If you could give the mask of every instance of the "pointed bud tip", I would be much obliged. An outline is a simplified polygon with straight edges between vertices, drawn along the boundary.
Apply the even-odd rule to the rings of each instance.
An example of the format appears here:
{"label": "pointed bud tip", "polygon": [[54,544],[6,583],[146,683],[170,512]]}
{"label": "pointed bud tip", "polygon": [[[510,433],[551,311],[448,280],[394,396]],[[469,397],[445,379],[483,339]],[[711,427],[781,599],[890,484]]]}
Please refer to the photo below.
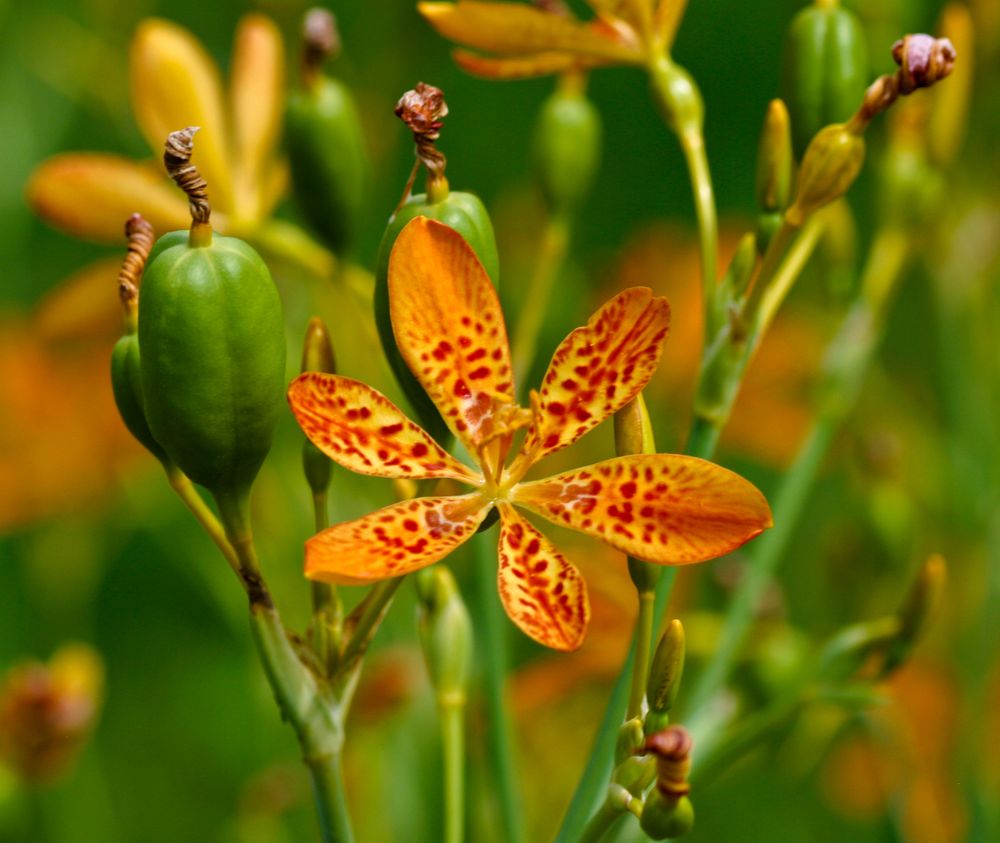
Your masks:
{"label": "pointed bud tip", "polygon": [[308,324],[304,341],[301,368],[301,372],[321,372],[331,374],[336,374],[336,362],[330,334],[323,320],[318,317],[313,317]]}

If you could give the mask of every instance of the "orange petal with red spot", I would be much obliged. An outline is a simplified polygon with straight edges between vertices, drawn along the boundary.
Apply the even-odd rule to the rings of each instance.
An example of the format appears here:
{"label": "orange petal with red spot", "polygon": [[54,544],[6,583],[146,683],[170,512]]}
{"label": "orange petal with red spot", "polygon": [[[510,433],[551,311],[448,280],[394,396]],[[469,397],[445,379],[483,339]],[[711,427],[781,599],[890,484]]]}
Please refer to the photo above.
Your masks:
{"label": "orange petal with red spot", "polygon": [[459,49],[453,52],[453,57],[457,64],[466,72],[485,79],[508,80],[523,79],[590,68],[606,64],[604,60],[593,58],[586,58],[562,52],[544,52],[521,56],[507,56],[499,57],[485,56]]}
{"label": "orange petal with red spot", "polygon": [[451,478],[472,484],[481,483],[482,478],[448,454],[422,429],[410,420],[385,396],[363,383],[346,377],[309,371],[297,377],[288,388],[288,400],[299,424],[310,440],[331,459],[351,470],[362,474],[394,478]]}
{"label": "orange petal with red spot", "polygon": [[569,445],[623,407],[645,386],[656,369],[669,326],[669,306],[665,298],[653,296],[649,288],[635,287],[624,291],[609,301],[591,317],[586,326],[574,330],[558,347],[547,370],[539,393],[538,410],[522,450],[526,458],[535,460]]}
{"label": "orange petal with red spot", "polygon": [[499,543],[498,587],[501,600],[509,617],[525,634],[547,647],[565,651],[576,650],[582,643],[590,617],[590,607],[585,583],[579,572],[547,539],[508,504],[500,504],[501,524]]}
{"label": "orange petal with red spot", "polygon": [[474,455],[479,447],[520,424],[513,410],[514,394],[507,334],[497,294],[487,274],[470,246],[453,228],[424,217],[416,217],[400,232],[390,256],[389,277],[390,314],[396,341],[405,361],[440,411],[449,427]]}
{"label": "orange petal with red spot", "polygon": [[713,559],[735,549],[773,525],[770,509],[761,492],[744,478],[713,463],[688,456],[657,454],[621,457],[538,481],[520,484],[513,489],[510,500],[558,524],[592,535],[636,558],[655,563],[678,565]]}
{"label": "orange petal with red spot", "polygon": [[305,574],[309,579],[340,584],[357,584],[400,576],[437,562],[471,537],[493,505],[476,493],[472,495],[413,499],[391,505],[361,518],[331,526],[306,542]]}
{"label": "orange petal with red spot", "polygon": [[456,4],[445,2],[423,2],[418,4],[418,10],[443,36],[463,45],[488,52],[517,54],[559,51],[604,58],[624,63],[636,63],[642,60],[642,55],[636,45],[626,43],[614,33],[602,28],[578,21],[568,16],[551,14],[529,5],[505,2],[476,2],[464,0]]}

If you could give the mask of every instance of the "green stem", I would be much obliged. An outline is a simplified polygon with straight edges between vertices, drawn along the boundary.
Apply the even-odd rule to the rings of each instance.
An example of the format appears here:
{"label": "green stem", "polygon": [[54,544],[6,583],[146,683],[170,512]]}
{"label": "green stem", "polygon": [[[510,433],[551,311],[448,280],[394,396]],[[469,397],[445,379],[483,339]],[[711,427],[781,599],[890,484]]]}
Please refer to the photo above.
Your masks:
{"label": "green stem", "polygon": [[465,805],[464,782],[464,762],[465,758],[464,737],[464,700],[441,699],[438,706],[442,735],[443,762],[444,768],[444,794],[445,814],[444,843],[461,843],[464,837],[464,809]]}
{"label": "green stem", "polygon": [[900,276],[909,250],[908,239],[894,229],[882,229],[875,238],[862,276],[861,297],[848,313],[831,345],[821,392],[823,399],[819,414],[774,499],[774,528],[755,541],[747,551],[749,558],[746,576],[727,614],[720,640],[709,663],[699,678],[690,696],[689,710],[698,713],[724,683],[749,630],[761,597],[790,542],[830,445],[844,419],[852,407],[877,345],[885,310]]}
{"label": "green stem", "polygon": [[623,816],[623,812],[606,801],[591,818],[582,831],[578,839],[578,843],[599,843],[612,828],[616,822]]}
{"label": "green stem", "polygon": [[[334,586],[327,583],[311,581],[311,592],[313,612],[312,637],[313,648],[330,675],[336,667],[337,653],[340,643],[336,640],[341,612],[339,597]],[[313,491],[314,526],[317,533],[328,527],[327,491]]]}
{"label": "green stem", "polygon": [[306,760],[311,777],[323,843],[352,843],[354,838],[350,823],[342,772],[342,763],[341,756],[339,752]]}
{"label": "green stem", "polygon": [[712,307],[717,278],[718,228],[713,186],[705,149],[703,132],[699,129],[685,132],[679,137],[689,172],[699,231],[702,274],[703,304],[704,310],[707,315]]}
{"label": "green stem", "polygon": [[239,573],[239,562],[235,552],[228,540],[221,524],[189,479],[177,466],[164,466],[169,485],[189,510],[225,558],[235,572]]}
{"label": "green stem", "polygon": [[655,602],[655,592],[651,590],[638,593],[639,609],[636,624],[636,644],[633,662],[631,686],[625,720],[640,716],[642,712],[642,702],[645,694],[654,629],[653,625]]}
{"label": "green stem", "polygon": [[350,635],[341,658],[341,667],[349,672],[351,667],[362,657],[379,625],[384,617],[395,594],[405,578],[401,576],[375,584],[348,620],[348,624]]}
{"label": "green stem", "polygon": [[548,218],[541,240],[539,251],[529,289],[518,318],[512,345],[513,368],[517,377],[523,379],[529,374],[535,359],[540,330],[549,306],[553,288],[566,254],[570,232],[569,218],[564,214],[552,213]]}
{"label": "green stem", "polygon": [[490,530],[476,535],[473,540],[474,554],[474,617],[476,622],[477,662],[481,665],[488,725],[486,731],[488,744],[487,753],[492,769],[493,784],[498,795],[502,820],[502,829],[498,839],[517,843],[525,839],[512,730],[506,698],[506,681],[508,662],[507,622],[497,595],[496,584],[496,546],[488,537],[494,531]]}

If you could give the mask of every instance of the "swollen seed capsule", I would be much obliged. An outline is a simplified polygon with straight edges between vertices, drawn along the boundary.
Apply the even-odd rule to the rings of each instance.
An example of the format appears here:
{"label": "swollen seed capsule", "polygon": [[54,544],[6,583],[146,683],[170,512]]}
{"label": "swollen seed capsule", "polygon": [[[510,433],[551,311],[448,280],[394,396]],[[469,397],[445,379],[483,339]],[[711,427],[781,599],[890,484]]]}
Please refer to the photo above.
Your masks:
{"label": "swollen seed capsule", "polygon": [[534,136],[534,155],[536,171],[547,202],[556,212],[568,212],[578,206],[586,196],[593,181],[600,157],[602,127],[599,112],[585,94],[580,83],[563,85],[546,99],[539,114]]}
{"label": "swollen seed capsule", "polygon": [[209,212],[204,182],[189,162],[194,130],[171,134],[166,155],[168,170],[190,195],[194,222],[191,230],[165,234],[156,244],[144,277],[139,316],[142,390],[150,429],[169,457],[191,478],[216,495],[247,492],[267,453],[283,405],[285,344],[280,300],[266,265],[252,248],[237,238],[213,235],[208,220]]}
{"label": "swollen seed capsule", "polygon": [[323,74],[321,65],[337,44],[335,24],[330,13],[322,9],[313,9],[306,15],[303,77],[301,88],[289,94],[285,117],[285,146],[287,150],[294,198],[310,226],[334,252],[339,254],[352,249],[363,213],[369,169],[359,115],[352,94],[344,84]]}
{"label": "swollen seed capsule", "polygon": [[795,153],[801,157],[810,140],[824,125],[846,121],[853,114],[866,88],[869,70],[865,37],[861,25],[853,13],[835,3],[818,2],[799,12],[791,22],[786,40],[783,67],[783,97],[790,111]]}

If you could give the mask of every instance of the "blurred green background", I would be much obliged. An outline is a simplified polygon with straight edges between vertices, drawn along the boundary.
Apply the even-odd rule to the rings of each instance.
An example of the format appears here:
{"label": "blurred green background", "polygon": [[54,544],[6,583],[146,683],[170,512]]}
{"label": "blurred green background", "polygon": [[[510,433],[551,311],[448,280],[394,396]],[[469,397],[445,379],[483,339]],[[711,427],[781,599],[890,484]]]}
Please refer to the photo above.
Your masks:
{"label": "blurred green background", "polygon": [[[25,183],[36,165],[57,152],[88,149],[151,157],[130,113],[127,46],[141,19],[160,15],[188,27],[225,69],[237,20],[250,9],[266,12],[282,27],[292,77],[303,2],[0,1],[0,255],[0,670],[29,658],[47,659],[65,641],[86,641],[100,653],[106,672],[103,711],[77,762],[53,785],[35,790],[0,770],[0,841],[203,841],[258,843],[317,839],[308,788],[290,731],[279,722],[247,635],[242,597],[225,566],[168,490],[155,462],[132,445],[115,418],[105,373],[118,315],[114,291],[67,302],[57,296],[62,281],[96,257],[122,253],[63,235],[37,219],[24,202]],[[945,190],[944,230],[909,267],[880,362],[813,495],[767,612],[771,620],[812,638],[892,610],[914,569],[933,551],[946,554],[952,574],[945,608],[912,664],[885,691],[884,704],[870,716],[815,709],[695,799],[698,812],[694,841],[996,841],[1000,783],[1000,677],[997,660],[1000,541],[997,308],[998,174],[997,20],[995,3],[972,3],[978,17],[977,78],[966,148]],[[391,114],[398,95],[421,80],[443,87],[450,109],[439,146],[447,155],[451,185],[481,195],[497,225],[508,319],[525,299],[541,212],[528,161],[534,116],[553,80],[495,84],[465,76],[451,62],[450,48],[404,0],[346,0],[333,3],[345,49],[330,71],[351,85],[362,110],[375,175],[358,263],[370,269],[384,222],[395,206],[413,161],[409,134]],[[589,90],[604,119],[601,173],[574,231],[573,249],[540,344],[546,354],[609,293],[629,283],[646,283],[672,299],[675,323],[660,377],[649,394],[660,450],[682,449],[697,355],[692,296],[697,284],[691,199],[680,150],[655,113],[639,71],[612,69],[592,73]],[[511,690],[530,839],[548,839],[561,817],[628,638],[634,610],[622,559],[604,548],[560,536],[590,582],[595,620],[585,646],[571,658],[543,652],[510,628],[515,668]],[[350,723],[347,779],[360,841],[434,841],[440,833],[434,710],[416,643],[412,590],[405,586],[377,640]],[[689,4],[674,55],[699,81],[707,106],[706,137],[724,230],[737,233],[752,220],[754,164],[761,116],[778,89],[783,32],[800,3],[705,0]],[[814,265],[758,362],[719,459],[771,492],[804,430],[822,348],[843,309],[850,286]],[[256,492],[256,528],[267,573],[291,627],[306,626],[308,590],[301,576],[301,543],[311,532],[309,497],[298,467],[300,435],[289,414]],[[336,291],[283,267],[275,272],[287,312],[292,376],[306,319],[317,311],[330,321],[341,371],[398,394],[366,342],[363,321]],[[740,568],[739,554],[684,575],[676,609],[691,631],[694,665]],[[933,0],[856,0],[872,46],[873,74],[893,69],[888,45],[906,31],[932,31],[943,4]],[[479,773],[489,724],[476,714],[470,725],[470,840],[488,840],[495,804]],[[350,518],[391,501],[389,484],[336,471],[333,517]],[[873,166],[850,193],[862,256],[879,213]],[[595,460],[611,455],[611,433],[603,427],[588,439],[585,452]],[[463,581],[472,559],[456,554],[452,565]],[[875,126],[871,146],[875,163],[884,126]]]}

